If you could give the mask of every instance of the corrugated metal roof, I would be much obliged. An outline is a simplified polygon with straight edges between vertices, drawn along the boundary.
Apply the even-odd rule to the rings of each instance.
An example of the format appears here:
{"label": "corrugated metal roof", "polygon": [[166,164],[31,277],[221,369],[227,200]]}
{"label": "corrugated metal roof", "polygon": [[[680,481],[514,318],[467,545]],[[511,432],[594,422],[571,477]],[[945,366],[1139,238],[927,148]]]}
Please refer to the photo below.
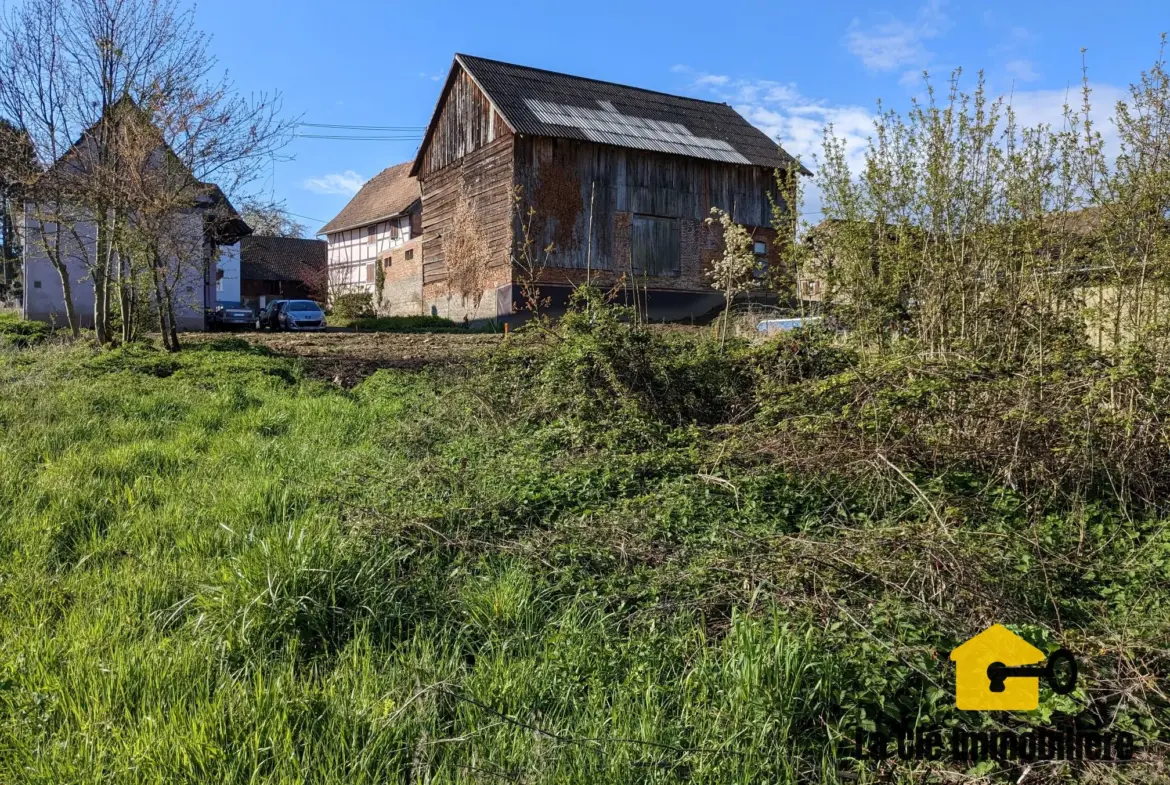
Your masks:
{"label": "corrugated metal roof", "polygon": [[773,141],[727,105],[459,54],[455,60],[467,71],[517,133],[547,137],[568,138],[640,150],[666,153],[730,163],[782,168],[794,160]]}

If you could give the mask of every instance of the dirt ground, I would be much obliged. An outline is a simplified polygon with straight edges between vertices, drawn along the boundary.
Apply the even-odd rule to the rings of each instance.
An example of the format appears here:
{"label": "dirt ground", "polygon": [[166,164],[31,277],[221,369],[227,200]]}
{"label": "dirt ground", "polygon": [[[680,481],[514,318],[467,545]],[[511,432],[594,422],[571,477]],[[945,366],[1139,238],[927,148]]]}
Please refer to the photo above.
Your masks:
{"label": "dirt ground", "polygon": [[429,365],[463,363],[485,353],[502,342],[503,336],[499,334],[348,332],[303,333],[238,332],[188,335],[185,339],[192,342],[215,340],[227,337],[240,338],[266,347],[276,354],[304,359],[314,376],[347,387],[352,387],[379,369],[386,368],[420,369]]}

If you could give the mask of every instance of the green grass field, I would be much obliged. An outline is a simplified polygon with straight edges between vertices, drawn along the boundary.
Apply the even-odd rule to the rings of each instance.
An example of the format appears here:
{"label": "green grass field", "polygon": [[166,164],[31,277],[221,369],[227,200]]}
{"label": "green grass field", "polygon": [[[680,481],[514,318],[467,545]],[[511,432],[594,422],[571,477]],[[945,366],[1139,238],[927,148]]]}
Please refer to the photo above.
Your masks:
{"label": "green grass field", "polygon": [[1152,673],[1164,665],[1170,586],[1170,538],[1163,520],[1088,501],[1070,511],[957,472],[911,470],[863,482],[828,461],[817,471],[769,456],[781,422],[802,422],[794,403],[819,394],[827,408],[856,377],[829,366],[765,389],[757,373],[773,348],[719,350],[707,339],[662,338],[612,324],[546,344],[535,338],[459,372],[380,371],[350,391],[312,380],[303,366],[231,338],[171,355],[144,345],[101,351],[82,345],[3,349],[0,359],[0,783],[774,782],[920,781],[926,765],[857,769],[845,760],[855,729],[891,721],[956,723],[945,651],[992,621],[1011,623],[1040,645],[1079,646],[1090,686],[1067,698],[1045,693],[1040,711],[1012,721],[1049,724],[1089,712],[1139,734],[1143,762],[1124,769],[1044,770],[1033,776],[1147,779],[1159,774],[1166,694]]}

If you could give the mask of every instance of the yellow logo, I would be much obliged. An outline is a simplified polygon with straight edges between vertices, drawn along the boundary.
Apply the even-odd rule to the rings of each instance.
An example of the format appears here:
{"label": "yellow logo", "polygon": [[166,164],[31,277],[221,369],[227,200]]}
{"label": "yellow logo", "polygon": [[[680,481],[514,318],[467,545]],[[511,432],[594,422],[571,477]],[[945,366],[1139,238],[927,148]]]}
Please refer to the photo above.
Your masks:
{"label": "yellow logo", "polygon": [[[1026,667],[1045,661],[1044,653],[1001,625],[995,625],[951,651],[950,659],[956,663],[956,704],[958,709],[966,711],[1030,711],[1038,708],[1040,677],[1046,678],[1057,694],[1069,694],[1075,687],[1077,672],[1076,659],[1065,649],[1054,652],[1048,664],[1042,667]],[[1056,666],[1061,662],[1065,663],[1065,672],[1058,678]]]}

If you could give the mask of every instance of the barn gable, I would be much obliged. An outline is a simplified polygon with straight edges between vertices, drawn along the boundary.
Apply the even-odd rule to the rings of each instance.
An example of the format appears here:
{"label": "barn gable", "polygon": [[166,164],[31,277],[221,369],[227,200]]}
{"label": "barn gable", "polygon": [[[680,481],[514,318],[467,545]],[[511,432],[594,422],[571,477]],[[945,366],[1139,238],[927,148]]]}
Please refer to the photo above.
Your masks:
{"label": "barn gable", "polygon": [[514,133],[526,136],[570,139],[647,152],[662,153],[729,164],[783,169],[793,165],[795,159],[728,105],[458,54],[415,165],[415,170],[437,168],[493,140],[503,127]]}

